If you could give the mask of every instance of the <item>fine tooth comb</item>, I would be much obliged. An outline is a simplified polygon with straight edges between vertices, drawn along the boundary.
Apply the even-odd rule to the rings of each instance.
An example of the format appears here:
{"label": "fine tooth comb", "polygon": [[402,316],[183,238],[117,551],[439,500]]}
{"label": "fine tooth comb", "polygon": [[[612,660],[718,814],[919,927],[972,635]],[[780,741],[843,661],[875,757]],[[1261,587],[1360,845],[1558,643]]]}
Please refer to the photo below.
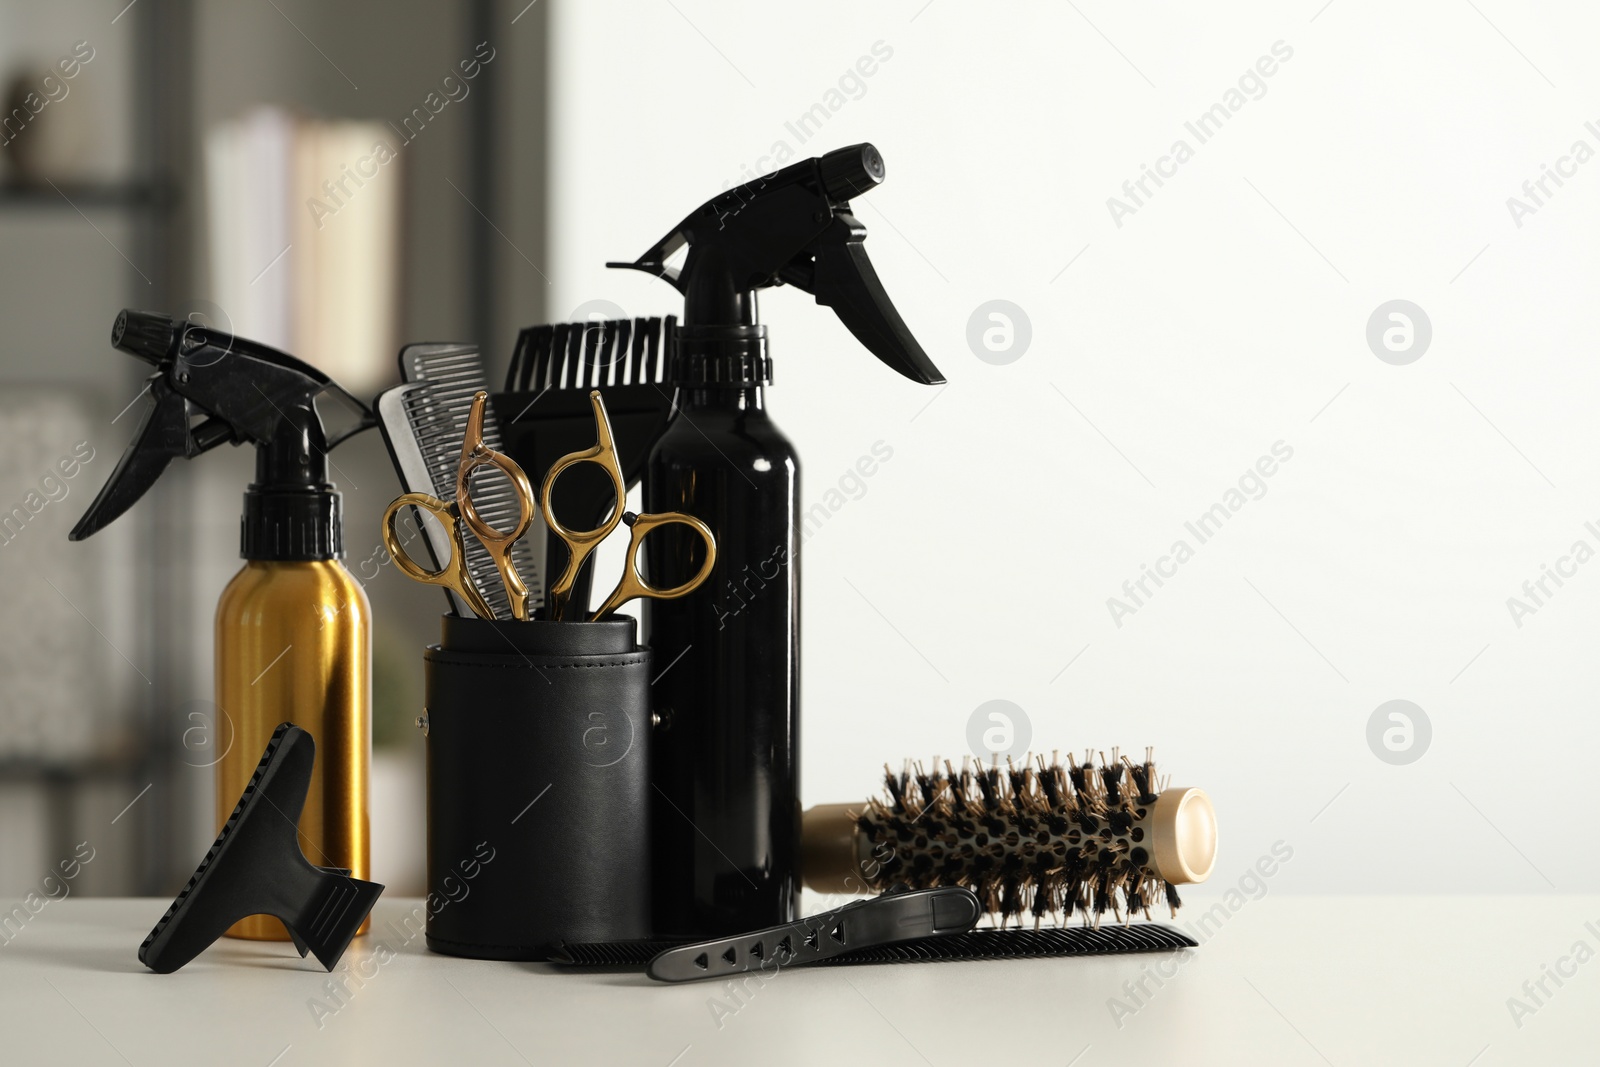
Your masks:
{"label": "fine tooth comb", "polygon": [[[854,949],[815,962],[821,965],[840,965],[1044,958],[1168,951],[1197,947],[1197,942],[1184,933],[1156,922],[1128,926],[980,929]],[[550,962],[577,967],[634,968],[644,966],[663,952],[682,946],[666,939],[592,943],[565,942],[557,945]]]}
{"label": "fine tooth comb", "polygon": [[[602,389],[625,482],[630,489],[638,485],[652,447],[667,426],[673,411],[672,361],[676,350],[676,316],[546,324],[525,328],[520,332],[502,393],[491,398],[500,419],[505,452],[521,466],[537,486],[557,459],[592,445],[594,435],[590,389]],[[554,510],[575,530],[598,526],[612,508],[612,490],[599,479],[579,479],[563,486]],[[559,574],[566,561],[563,548],[556,539],[548,539],[542,574]],[[573,603],[588,607],[593,566],[586,565],[573,589]]]}
{"label": "fine tooth comb", "polygon": [[[379,428],[404,492],[420,492],[435,496],[430,466],[413,426],[412,408],[428,406],[427,393],[430,387],[424,382],[391,387],[378,395],[373,406]],[[422,520],[412,508],[412,521],[423,536],[423,546],[432,570],[438,571],[454,549],[449,534],[439,523]],[[494,588],[489,576],[474,568],[484,563],[492,563],[480,544],[479,553],[468,556],[469,573],[480,590]],[[465,615],[468,607],[460,596],[446,589],[453,615]],[[426,412],[418,412],[417,421],[427,420]]]}
{"label": "fine tooth comb", "polygon": [[[445,501],[454,500],[462,442],[474,394],[488,389],[484,363],[476,345],[426,342],[407,346],[400,353],[401,377],[407,385],[386,391],[379,399],[380,425],[406,492],[424,492]],[[529,590],[529,604],[540,605],[544,598],[544,558],[548,529],[537,521],[511,548],[513,564]],[[520,503],[509,479],[497,478],[473,486],[473,501],[480,516],[497,530],[514,530],[520,516]],[[476,538],[466,538],[467,569],[484,600],[499,619],[512,619],[511,605],[491,556]],[[426,532],[435,567],[450,554],[439,539],[445,535],[435,524],[417,517]],[[502,432],[492,407],[485,412],[483,438],[489,448],[502,451]],[[456,614],[464,614],[464,606],[451,597]],[[414,484],[420,475],[427,481]]]}
{"label": "fine tooth comb", "polygon": [[897,882],[920,888],[935,885],[965,885],[974,890],[988,912],[1005,922],[1031,916],[1038,927],[1047,915],[1063,921],[1076,912],[1097,926],[1108,913],[1122,923],[1164,901],[1174,915],[1181,904],[1176,885],[1205,881],[1214,867],[1217,842],[1215,815],[1208,797],[1201,789],[1163,787],[1149,749],[1142,764],[1124,758],[1113,748],[1110,761],[1087,752],[1081,765],[1069,754],[1066,768],[1057,761],[986,766],[964,760],[959,772],[946,761],[943,769],[886,771],[886,794],[863,805],[821,805],[803,813],[802,872],[807,888],[828,892],[883,888]]}
{"label": "fine tooth comb", "polygon": [[298,844],[298,821],[311,783],[315,746],[310,734],[288,722],[278,725],[234,811],[192,877],[140,946],[139,960],[157,973],[171,973],[185,965],[245,916],[267,913],[283,921],[300,956],[312,954],[331,972],[384,889],[384,885],[352,878],[348,870],[315,866],[306,859]]}

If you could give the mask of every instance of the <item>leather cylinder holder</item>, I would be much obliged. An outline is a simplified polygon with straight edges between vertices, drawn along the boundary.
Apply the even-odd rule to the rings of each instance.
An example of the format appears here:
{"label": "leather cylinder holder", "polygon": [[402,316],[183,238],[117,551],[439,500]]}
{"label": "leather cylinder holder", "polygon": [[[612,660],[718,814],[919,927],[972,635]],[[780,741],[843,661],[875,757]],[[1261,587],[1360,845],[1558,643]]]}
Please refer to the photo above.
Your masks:
{"label": "leather cylinder holder", "polygon": [[433,952],[484,959],[545,960],[555,941],[591,942],[648,938],[651,934],[649,884],[649,650],[638,646],[634,619],[616,616],[599,622],[504,621],[445,616],[441,643],[426,651],[427,868],[426,943]]}

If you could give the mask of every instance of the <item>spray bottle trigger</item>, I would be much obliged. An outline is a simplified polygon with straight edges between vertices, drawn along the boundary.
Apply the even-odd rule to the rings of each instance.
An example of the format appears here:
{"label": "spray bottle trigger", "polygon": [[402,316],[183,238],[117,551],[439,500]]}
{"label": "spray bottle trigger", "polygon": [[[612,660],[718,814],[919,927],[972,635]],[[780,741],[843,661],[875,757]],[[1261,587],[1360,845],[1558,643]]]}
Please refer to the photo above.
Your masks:
{"label": "spray bottle trigger", "polygon": [[809,290],[820,305],[830,307],[856,338],[885,364],[912,380],[927,384],[943,384],[946,379],[926,354],[898,312],[871,264],[861,239],[865,231],[852,217],[839,215],[830,229],[829,238],[815,245],[815,255],[811,265]]}
{"label": "spray bottle trigger", "polygon": [[92,535],[127,511],[157,481],[172,459],[189,455],[189,423],[186,400],[167,385],[162,374],[150,378],[149,390],[154,402],[147,408],[132,440],[124,452],[115,470],[82,517],[68,535],[71,541],[80,541]]}

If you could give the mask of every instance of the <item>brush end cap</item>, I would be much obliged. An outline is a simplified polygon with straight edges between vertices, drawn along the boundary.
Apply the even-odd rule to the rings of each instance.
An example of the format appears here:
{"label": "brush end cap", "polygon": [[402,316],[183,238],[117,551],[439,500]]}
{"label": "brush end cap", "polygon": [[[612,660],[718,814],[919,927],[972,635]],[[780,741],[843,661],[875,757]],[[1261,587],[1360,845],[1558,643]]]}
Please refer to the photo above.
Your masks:
{"label": "brush end cap", "polygon": [[1217,826],[1214,808],[1205,790],[1192,787],[1166,789],[1157,799],[1153,815],[1153,854],[1158,875],[1173,885],[1205,882],[1214,870],[1217,848]]}
{"label": "brush end cap", "polygon": [[855,812],[859,805],[843,804],[823,804],[807,809],[802,815],[801,856],[801,877],[806,889],[824,893],[859,893],[867,891],[862,878]]}

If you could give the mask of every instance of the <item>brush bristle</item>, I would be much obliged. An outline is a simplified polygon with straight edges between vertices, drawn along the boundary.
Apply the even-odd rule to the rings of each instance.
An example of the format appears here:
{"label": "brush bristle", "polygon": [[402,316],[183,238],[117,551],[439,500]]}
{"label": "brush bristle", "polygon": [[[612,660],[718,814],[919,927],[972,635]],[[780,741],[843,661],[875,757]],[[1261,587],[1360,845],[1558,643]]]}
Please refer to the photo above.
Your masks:
{"label": "brush bristle", "polygon": [[1086,753],[1081,765],[1069,753],[1067,766],[1043,760],[969,765],[927,771],[910,765],[897,774],[886,768],[886,796],[869,801],[858,816],[867,885],[879,890],[901,882],[915,889],[954,884],[969,887],[1002,924],[1031,916],[1038,927],[1047,916],[1061,922],[1075,913],[1096,926],[1108,913],[1123,922],[1165,901],[1175,915],[1180,902],[1176,889],[1155,871],[1149,822],[1157,797],[1157,775],[1148,749],[1143,763],[1134,764],[1113,749],[1109,760]]}

